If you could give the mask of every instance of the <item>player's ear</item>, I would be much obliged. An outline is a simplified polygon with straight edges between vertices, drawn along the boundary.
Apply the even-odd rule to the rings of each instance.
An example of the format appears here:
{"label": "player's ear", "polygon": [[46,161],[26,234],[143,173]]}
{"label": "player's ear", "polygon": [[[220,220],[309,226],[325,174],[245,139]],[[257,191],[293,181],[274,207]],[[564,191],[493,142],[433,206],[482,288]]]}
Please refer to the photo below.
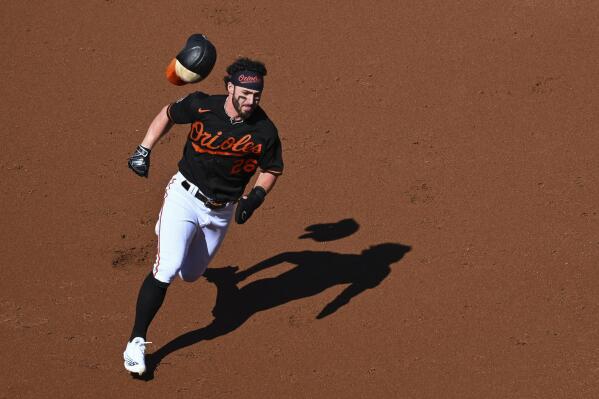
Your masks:
{"label": "player's ear", "polygon": [[234,85],[230,82],[227,83],[227,89],[230,96],[231,94],[231,97],[234,93]]}

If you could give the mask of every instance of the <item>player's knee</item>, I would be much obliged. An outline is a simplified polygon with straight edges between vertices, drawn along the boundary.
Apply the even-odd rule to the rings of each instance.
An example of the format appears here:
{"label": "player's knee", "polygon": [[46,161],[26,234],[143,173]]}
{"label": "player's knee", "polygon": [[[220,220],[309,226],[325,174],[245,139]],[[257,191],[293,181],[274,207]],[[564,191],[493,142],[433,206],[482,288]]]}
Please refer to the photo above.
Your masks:
{"label": "player's knee", "polygon": [[159,265],[154,265],[153,271],[153,275],[155,280],[164,284],[170,284],[174,280],[177,275],[178,268],[172,267],[168,267],[164,263]]}
{"label": "player's knee", "polygon": [[181,269],[182,270],[184,267],[184,262],[185,258],[179,254],[175,254],[170,252],[162,251],[157,257],[153,267],[154,277],[159,280],[167,283],[171,283],[175,279]]}
{"label": "player's knee", "polygon": [[183,281],[191,283],[196,281],[201,277],[202,273],[192,272],[192,273],[181,270],[178,274],[179,276]]}
{"label": "player's knee", "polygon": [[179,276],[183,281],[188,282],[194,282],[200,278],[204,273],[208,266],[203,264],[199,267],[189,268],[182,268],[178,273]]}

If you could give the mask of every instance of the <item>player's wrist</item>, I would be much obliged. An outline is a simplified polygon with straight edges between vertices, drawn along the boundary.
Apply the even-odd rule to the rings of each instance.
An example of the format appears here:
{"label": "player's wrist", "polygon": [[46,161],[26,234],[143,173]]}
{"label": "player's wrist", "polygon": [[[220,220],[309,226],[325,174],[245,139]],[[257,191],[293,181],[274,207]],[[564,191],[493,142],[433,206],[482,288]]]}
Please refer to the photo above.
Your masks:
{"label": "player's wrist", "polygon": [[141,155],[145,157],[150,155],[151,150],[151,146],[143,145],[143,143],[138,145],[138,150],[140,151]]}
{"label": "player's wrist", "polygon": [[267,194],[266,190],[262,187],[260,186],[255,186],[250,192],[248,196],[248,199],[253,209],[254,210],[261,206],[264,201]]}
{"label": "player's wrist", "polygon": [[255,196],[256,195],[263,200],[266,196],[268,192],[267,191],[264,187],[260,186],[254,186],[252,190],[250,191],[253,192]]}

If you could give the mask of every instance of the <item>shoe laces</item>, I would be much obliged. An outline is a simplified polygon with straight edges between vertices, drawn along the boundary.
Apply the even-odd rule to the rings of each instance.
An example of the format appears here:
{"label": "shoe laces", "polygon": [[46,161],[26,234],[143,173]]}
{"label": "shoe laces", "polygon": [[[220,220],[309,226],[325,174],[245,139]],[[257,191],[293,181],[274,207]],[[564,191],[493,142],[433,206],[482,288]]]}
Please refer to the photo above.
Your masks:
{"label": "shoe laces", "polygon": [[139,347],[142,351],[143,352],[145,352],[146,346],[146,344],[150,344],[152,343],[151,341],[137,340],[133,340],[132,343]]}

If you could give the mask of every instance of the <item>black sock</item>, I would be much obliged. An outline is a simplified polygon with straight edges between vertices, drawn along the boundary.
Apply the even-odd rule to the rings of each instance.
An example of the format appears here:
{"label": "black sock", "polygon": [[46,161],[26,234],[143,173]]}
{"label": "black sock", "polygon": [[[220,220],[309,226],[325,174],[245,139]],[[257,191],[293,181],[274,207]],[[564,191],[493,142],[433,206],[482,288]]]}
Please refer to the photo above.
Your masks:
{"label": "black sock", "polygon": [[160,308],[164,300],[169,284],[156,280],[151,272],[143,282],[138,295],[136,310],[135,323],[131,335],[130,341],[136,337],[142,337],[145,341],[148,328],[154,317]]}

